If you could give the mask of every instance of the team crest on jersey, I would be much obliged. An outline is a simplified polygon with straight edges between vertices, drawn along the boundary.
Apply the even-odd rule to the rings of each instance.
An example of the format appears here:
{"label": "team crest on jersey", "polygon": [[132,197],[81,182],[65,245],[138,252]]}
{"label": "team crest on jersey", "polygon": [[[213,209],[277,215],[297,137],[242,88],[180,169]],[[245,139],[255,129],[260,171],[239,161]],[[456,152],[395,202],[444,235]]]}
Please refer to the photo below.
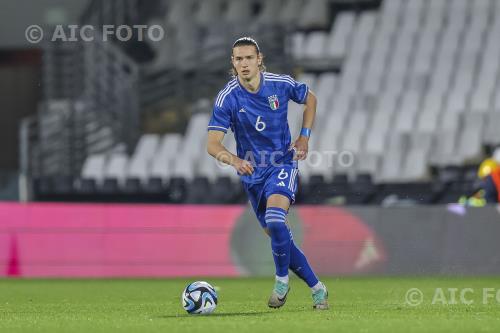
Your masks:
{"label": "team crest on jersey", "polygon": [[271,95],[273,96],[269,96],[268,99],[270,107],[273,110],[277,110],[279,107],[279,100],[277,95]]}

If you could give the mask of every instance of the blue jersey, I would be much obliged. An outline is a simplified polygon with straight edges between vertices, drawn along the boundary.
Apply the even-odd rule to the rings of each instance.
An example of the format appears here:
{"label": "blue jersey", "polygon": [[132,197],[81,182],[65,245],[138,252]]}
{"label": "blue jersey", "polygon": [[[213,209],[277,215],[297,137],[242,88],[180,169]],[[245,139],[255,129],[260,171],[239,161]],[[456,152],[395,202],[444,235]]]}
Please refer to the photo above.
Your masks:
{"label": "blue jersey", "polygon": [[254,167],[254,173],[249,176],[242,176],[242,181],[248,183],[258,183],[263,182],[273,166],[278,166],[293,162],[293,151],[290,151],[291,137],[287,116],[289,99],[300,104],[305,104],[308,93],[308,86],[296,81],[288,75],[279,75],[265,72],[261,74],[261,80],[259,90],[253,94],[242,86],[236,77],[230,81],[219,93],[216,98],[212,117],[209,123],[208,130],[217,130],[225,132],[230,128],[234,134],[237,145],[237,157],[250,161]]}

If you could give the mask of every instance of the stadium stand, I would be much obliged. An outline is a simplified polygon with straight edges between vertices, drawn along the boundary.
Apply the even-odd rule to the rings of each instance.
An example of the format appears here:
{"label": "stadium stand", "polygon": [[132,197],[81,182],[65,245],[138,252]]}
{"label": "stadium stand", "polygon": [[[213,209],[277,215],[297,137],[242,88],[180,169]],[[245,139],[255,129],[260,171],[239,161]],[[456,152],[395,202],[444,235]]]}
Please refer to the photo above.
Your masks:
{"label": "stadium stand", "polygon": [[[157,78],[144,84],[148,91],[161,91],[169,79],[177,86],[183,79],[173,79],[172,70],[197,71],[192,55],[201,54],[201,66],[217,68],[218,72],[202,75],[201,80],[217,88],[227,77],[228,44],[241,32],[234,25],[246,21],[266,51],[276,38],[287,41],[286,50],[297,79],[308,84],[318,97],[317,121],[310,145],[311,152],[349,152],[354,156],[353,165],[348,167],[337,162],[331,165],[322,159],[316,164],[312,153],[309,162],[301,162],[301,192],[297,201],[311,203],[329,202],[339,196],[347,204],[391,204],[391,197],[418,204],[454,202],[460,193],[473,187],[474,180],[464,178],[464,172],[448,173],[448,168],[475,168],[488,150],[500,144],[500,95],[499,91],[500,45],[500,3],[492,0],[395,0],[373,1],[346,8],[332,6],[333,1],[284,0],[280,1],[164,1],[165,12],[149,18],[150,23],[160,20],[166,24],[168,38],[155,47],[157,57],[152,61],[142,65],[142,71]],[[184,134],[143,134],[136,145],[121,152],[99,151],[88,154],[79,175],[73,174],[80,191],[110,193],[127,189],[127,193],[169,193],[168,200],[176,202],[205,203],[214,200],[227,203],[238,202],[238,178],[231,168],[221,168],[205,153],[204,142],[210,107],[191,116]],[[301,119],[301,107],[290,103],[289,120],[292,135],[299,133]],[[259,27],[280,26],[275,35],[263,34]],[[166,92],[151,99],[175,99],[182,95]],[[230,132],[224,141],[232,152],[236,151]],[[187,30],[185,16],[193,16],[195,24]],[[199,98],[214,97],[214,89]],[[272,59],[277,54],[271,51],[267,58]],[[205,193],[213,193],[213,197],[207,198]],[[274,62],[268,68],[274,70]]]}

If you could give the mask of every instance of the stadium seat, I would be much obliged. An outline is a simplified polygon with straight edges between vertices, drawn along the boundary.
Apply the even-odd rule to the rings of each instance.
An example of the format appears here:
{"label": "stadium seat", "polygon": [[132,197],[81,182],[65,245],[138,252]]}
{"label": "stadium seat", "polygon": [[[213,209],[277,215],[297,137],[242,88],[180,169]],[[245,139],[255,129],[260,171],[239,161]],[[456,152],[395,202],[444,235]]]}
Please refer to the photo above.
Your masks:
{"label": "stadium seat", "polygon": [[[279,11],[274,13],[274,19],[286,26],[290,25],[291,26],[295,26],[298,14],[302,12],[303,8],[307,1],[301,0],[287,0],[282,6]],[[269,0],[265,2],[270,2]]]}
{"label": "stadium seat", "polygon": [[498,112],[500,112],[500,92],[496,92],[494,100],[494,110]]}
{"label": "stadium seat", "polygon": [[116,180],[118,185],[123,186],[127,174],[129,159],[127,155],[122,153],[115,153],[109,157],[107,165],[105,166],[104,175],[105,178],[112,178]]}
{"label": "stadium seat", "polygon": [[483,113],[487,113],[492,110],[492,103],[493,89],[489,90],[488,88],[483,88],[481,89],[476,89],[472,95],[470,101],[470,109],[472,112]]}
{"label": "stadium seat", "polygon": [[137,145],[135,151],[130,160],[130,163],[128,169],[127,176],[131,178],[137,178],[144,183],[145,183],[150,175],[153,159],[157,154],[158,147],[160,142],[160,137],[156,135],[147,134],[142,136]]}
{"label": "stadium seat", "polygon": [[338,134],[343,130],[346,121],[350,115],[350,105],[351,103],[350,96],[346,94],[337,94],[339,95],[334,95],[331,109],[325,114],[326,120],[325,128],[327,128],[329,133]]}
{"label": "stadium seat", "polygon": [[430,148],[419,148],[417,147],[410,150],[406,156],[402,166],[401,179],[405,181],[413,182],[417,181],[421,181],[428,178],[428,162],[427,158]]}
{"label": "stadium seat", "polygon": [[346,174],[338,174],[334,175],[332,183],[335,184],[347,184],[348,182],[348,175]]}
{"label": "stadium seat", "polygon": [[482,142],[484,119],[483,114],[479,113],[471,113],[463,115],[463,128],[460,133],[457,146],[458,150],[457,155],[460,156],[460,159],[466,161],[473,159],[481,159],[482,155]]}
{"label": "stadium seat", "polygon": [[462,168],[462,178],[460,178],[464,181],[473,182],[480,182],[480,180],[478,177],[478,173],[479,165],[468,165],[463,167]]}
{"label": "stadium seat", "polygon": [[376,175],[380,169],[380,165],[381,155],[368,153],[361,153],[355,155],[355,166],[356,172],[361,174],[368,173],[372,175]]}
{"label": "stadium seat", "polygon": [[164,183],[162,178],[158,177],[153,177],[149,179],[147,183],[144,187],[144,191],[147,193],[152,194],[159,194],[164,192],[165,188]]}
{"label": "stadium seat", "polygon": [[449,183],[457,181],[463,180],[463,169],[457,166],[449,166],[438,169],[437,174],[437,180],[442,183]]}
{"label": "stadium seat", "polygon": [[361,68],[363,64],[365,56],[369,49],[370,44],[369,41],[373,32],[376,18],[374,14],[368,13],[363,13],[359,19],[357,24],[352,34],[350,47],[347,54],[346,65],[347,68]]}
{"label": "stadium seat", "polygon": [[160,136],[153,134],[143,134],[137,144],[134,153],[134,155],[143,157],[147,159],[153,157],[156,153],[158,149],[160,142]]}
{"label": "stadium seat", "polygon": [[307,59],[311,59],[311,60],[324,58],[326,52],[325,51],[328,35],[322,31],[315,31],[317,32],[312,32],[308,34],[304,42],[304,46],[303,57]]}
{"label": "stadium seat", "polygon": [[171,177],[182,177],[190,180],[195,177],[194,165],[195,157],[190,155],[192,153],[183,153],[185,152],[179,154],[173,162],[173,166],[172,171],[170,174]]}
{"label": "stadium seat", "polygon": [[367,72],[365,81],[363,79],[361,90],[362,92],[367,94],[376,95],[381,92],[381,87],[383,80],[384,76],[383,71],[383,66],[384,65],[380,64],[372,70]]}
{"label": "stadium seat", "polygon": [[453,111],[449,110],[451,111],[444,111],[444,112],[441,116],[439,127],[440,130],[445,131],[456,134],[456,133],[459,129],[460,125],[460,120],[462,116],[463,112],[464,111]]}
{"label": "stadium seat", "polygon": [[323,29],[327,27],[329,23],[328,20],[329,19],[328,14],[329,14],[328,7],[328,0],[316,0],[311,2],[306,2],[304,6],[301,8],[300,15],[297,15],[297,26],[302,29],[316,29],[321,28]]}
{"label": "stadium seat", "polygon": [[376,191],[376,187],[373,183],[371,174],[365,173],[359,173],[356,177],[355,181],[350,184],[350,193],[346,197],[346,203],[352,205],[357,205],[366,204],[370,202],[372,198]]}
{"label": "stadium seat", "polygon": [[236,199],[236,194],[234,189],[235,187],[230,177],[226,177],[218,177],[212,187],[211,194],[211,201],[215,203],[229,204],[234,202]]}
{"label": "stadium seat", "polygon": [[362,131],[357,132],[353,131],[346,131],[345,135],[343,138],[342,144],[342,148],[344,151],[348,151],[354,154],[356,154],[362,151],[362,146],[363,138]]}
{"label": "stadium seat", "polygon": [[142,188],[141,183],[141,179],[137,178],[127,178],[123,189],[124,192],[130,194],[138,194],[141,192]]}
{"label": "stadium seat", "polygon": [[98,183],[102,182],[102,181],[105,176],[106,155],[102,154],[94,154],[96,155],[91,155],[87,157],[82,168],[81,177],[83,178],[94,179]]}
{"label": "stadium seat", "polygon": [[302,197],[304,198],[304,203],[314,204],[318,204],[322,203],[325,199],[325,194],[327,193],[329,186],[325,179],[322,175],[312,175],[309,180],[307,184],[301,188]]}
{"label": "stadium seat", "polygon": [[384,15],[388,14],[386,15],[393,17],[398,17],[398,16],[404,8],[405,0],[386,0],[382,2],[382,6],[381,9]]}
{"label": "stadium seat", "polygon": [[210,183],[208,178],[203,176],[197,176],[188,184],[187,197],[186,203],[200,204],[213,202],[213,199],[211,193],[211,188]]}
{"label": "stadium seat", "polygon": [[412,72],[418,74],[430,74],[432,66],[432,59],[436,49],[436,45],[438,36],[438,31],[431,28],[423,31],[420,37],[416,51],[416,53],[412,67]]}
{"label": "stadium seat", "polygon": [[486,125],[484,136],[484,142],[491,145],[499,145],[500,143],[500,112],[493,112],[488,115],[488,119]]}
{"label": "stadium seat", "polygon": [[119,182],[117,178],[112,178],[108,177],[106,178],[105,178],[101,186],[99,188],[98,186],[98,191],[103,194],[114,195],[119,194],[120,190]]}
{"label": "stadium seat", "polygon": [[402,166],[403,152],[400,150],[390,150],[383,156],[381,166],[377,179],[378,182],[389,182],[401,180]]}
{"label": "stadium seat", "polygon": [[457,142],[457,131],[453,130],[452,131],[444,130],[437,133],[436,142],[430,157],[430,161],[432,165],[440,166],[453,165],[457,164],[457,159],[455,153],[456,146]]}
{"label": "stadium seat", "polygon": [[150,174],[150,177],[158,177],[166,181],[170,176],[175,158],[179,154],[182,138],[179,134],[167,134],[162,138],[157,154],[153,158]]}
{"label": "stadium seat", "polygon": [[259,4],[262,6],[261,10],[259,14],[255,20],[255,24],[263,25],[274,24],[276,23],[276,14],[282,12],[282,6],[288,4],[281,1],[263,1]]}
{"label": "stadium seat", "polygon": [[292,35],[291,40],[291,53],[295,60],[302,60],[305,56],[305,50],[306,34],[303,32],[296,32]]}
{"label": "stadium seat", "polygon": [[81,194],[92,194],[96,193],[97,189],[97,187],[96,180],[91,178],[82,178],[77,181],[78,186],[76,188],[77,192]]}
{"label": "stadium seat", "polygon": [[194,18],[196,23],[202,26],[207,26],[211,24],[215,21],[217,21],[221,19],[220,13],[222,5],[222,0],[205,0],[201,1],[198,1],[199,5],[199,10],[195,13]]}
{"label": "stadium seat", "polygon": [[406,78],[406,71],[408,70],[400,71],[396,71],[394,68],[393,70],[389,70],[389,71],[385,78],[383,86],[384,91],[394,93],[400,95],[403,91],[403,87],[405,86]]}
{"label": "stadium seat", "polygon": [[344,136],[342,144],[342,148],[353,153],[357,153],[361,151],[361,146],[364,133],[368,124],[368,114],[362,111],[358,111],[353,113],[345,131],[343,134]]}
{"label": "stadium seat", "polygon": [[204,140],[206,136],[206,132],[210,117],[209,113],[200,113],[192,116],[187,128],[184,138],[181,144],[181,154],[185,155],[190,158],[197,158],[201,154],[205,152],[205,148]]}
{"label": "stadium seat", "polygon": [[367,134],[366,137],[364,148],[363,150],[368,153],[380,155],[384,152],[386,147],[387,135],[386,136],[387,129],[382,127],[372,127]]}
{"label": "stadium seat", "polygon": [[173,27],[177,26],[183,22],[191,13],[195,0],[174,0],[169,2],[169,6],[167,12],[166,23],[169,27]]}
{"label": "stadium seat", "polygon": [[[432,149],[434,142],[434,138],[432,134],[433,133],[416,131],[411,134],[410,139],[410,145],[411,149],[419,149],[423,150],[427,156]],[[428,163],[428,160],[424,162]]]}
{"label": "stadium seat", "polygon": [[43,197],[49,194],[53,194],[53,187],[52,180],[48,177],[42,177],[40,178],[36,178],[33,183],[35,196],[38,198]]}
{"label": "stadium seat", "polygon": [[187,195],[187,184],[186,179],[185,179],[181,177],[172,177],[170,180],[168,187],[169,191],[168,192],[168,198],[170,202],[175,203],[184,203],[186,199]]}
{"label": "stadium seat", "polygon": [[412,92],[408,92],[403,96],[400,108],[396,118],[394,129],[399,132],[406,133],[411,132],[414,127],[415,122],[417,113],[419,111],[420,97],[418,93]]}
{"label": "stadium seat", "polygon": [[356,175],[355,180],[356,183],[373,183],[373,179],[371,174],[369,173],[360,173]]}
{"label": "stadium seat", "polygon": [[246,22],[250,21],[254,17],[251,6],[252,5],[250,1],[242,0],[233,0],[228,2],[227,3],[228,7],[226,13],[225,11],[224,20],[227,22],[240,24]]}
{"label": "stadium seat", "polygon": [[334,93],[336,92],[336,84],[339,77],[335,74],[331,73],[324,73],[318,77],[317,86],[315,93],[316,93],[318,101],[317,112],[317,116],[322,116],[326,114],[331,108]]}
{"label": "stadium seat", "polygon": [[341,59],[345,56],[350,45],[350,37],[353,30],[356,18],[354,14],[349,12],[345,12],[338,15],[333,24],[330,31],[329,41],[325,50],[327,57]]}
{"label": "stadium seat", "polygon": [[445,22],[445,17],[447,0],[437,0],[435,1],[431,1],[427,2],[424,11],[425,22],[425,26],[439,31]]}
{"label": "stadium seat", "polygon": [[72,193],[74,189],[74,184],[73,186],[74,181],[72,177],[68,176],[61,175],[59,176],[52,177],[52,190],[54,194],[59,195],[66,195]]}

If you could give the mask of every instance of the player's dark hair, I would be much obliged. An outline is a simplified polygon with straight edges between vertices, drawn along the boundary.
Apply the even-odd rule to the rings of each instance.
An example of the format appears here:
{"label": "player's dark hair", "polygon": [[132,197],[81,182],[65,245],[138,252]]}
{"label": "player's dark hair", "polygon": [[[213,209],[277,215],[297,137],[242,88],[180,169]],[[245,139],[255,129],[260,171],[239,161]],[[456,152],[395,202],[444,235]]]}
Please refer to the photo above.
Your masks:
{"label": "player's dark hair", "polygon": [[[259,64],[259,69],[261,72],[265,72],[266,68],[264,64],[264,55],[261,53],[260,48],[256,40],[250,37],[242,37],[238,39],[233,43],[232,50],[236,47],[243,46],[254,46],[258,55],[262,56],[262,61],[260,65]],[[237,72],[233,65],[230,70],[230,74],[233,76],[237,76]]]}

